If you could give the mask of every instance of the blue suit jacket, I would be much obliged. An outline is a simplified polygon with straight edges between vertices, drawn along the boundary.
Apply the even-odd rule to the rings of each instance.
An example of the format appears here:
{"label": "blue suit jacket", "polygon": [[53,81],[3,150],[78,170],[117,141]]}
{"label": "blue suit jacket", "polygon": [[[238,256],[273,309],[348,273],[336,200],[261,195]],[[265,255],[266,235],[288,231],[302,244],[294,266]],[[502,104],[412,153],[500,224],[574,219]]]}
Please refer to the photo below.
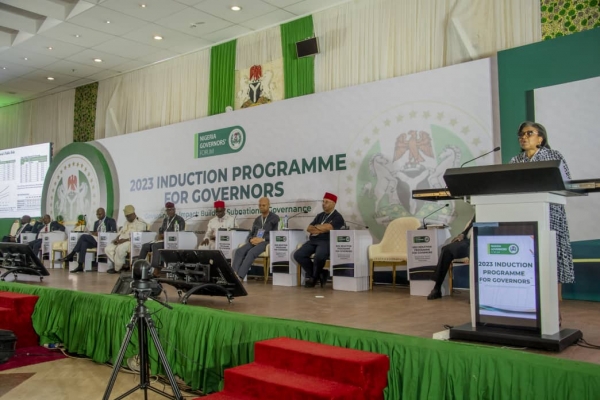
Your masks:
{"label": "blue suit jacket", "polygon": [[[117,227],[116,222],[115,220],[107,216],[104,220],[105,228],[106,228],[106,232],[116,232],[118,231]],[[101,222],[101,220],[97,220],[94,224],[93,230],[94,232],[98,232],[99,226]]]}

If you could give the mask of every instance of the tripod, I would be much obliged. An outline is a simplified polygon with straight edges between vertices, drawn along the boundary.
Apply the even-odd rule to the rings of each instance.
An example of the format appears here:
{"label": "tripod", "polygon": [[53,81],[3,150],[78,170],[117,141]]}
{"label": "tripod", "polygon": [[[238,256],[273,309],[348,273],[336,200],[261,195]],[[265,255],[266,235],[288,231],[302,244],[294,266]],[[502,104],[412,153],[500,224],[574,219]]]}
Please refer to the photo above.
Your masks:
{"label": "tripod", "polygon": [[[147,399],[148,389],[167,398],[177,400],[184,400],[167,360],[166,355],[161,345],[155,325],[147,308],[144,303],[149,297],[151,290],[145,289],[134,289],[135,296],[137,300],[137,305],[133,315],[127,327],[127,331],[113,368],[112,374],[104,394],[103,400],[109,400],[110,395],[113,388],[127,348],[131,340],[132,334],[137,325],[139,337],[140,383],[114,400],[122,399],[139,389],[144,390],[144,398]],[[150,385],[150,374],[148,350],[148,332],[150,332],[151,337],[158,352],[160,361],[170,382],[174,395],[170,395]],[[154,299],[170,309],[170,306],[155,299]]]}

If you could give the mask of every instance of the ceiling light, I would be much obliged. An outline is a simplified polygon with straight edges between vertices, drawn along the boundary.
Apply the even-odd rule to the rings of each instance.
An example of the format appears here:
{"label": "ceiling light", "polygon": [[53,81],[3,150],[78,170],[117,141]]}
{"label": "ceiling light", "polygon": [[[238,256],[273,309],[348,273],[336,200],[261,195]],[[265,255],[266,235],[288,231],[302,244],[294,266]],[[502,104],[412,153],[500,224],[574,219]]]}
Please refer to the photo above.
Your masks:
{"label": "ceiling light", "polygon": [[145,8],[146,6],[146,4],[141,4],[140,6],[141,8]]}
{"label": "ceiling light", "polygon": [[102,62],[103,60],[99,58],[95,58],[94,61],[98,63]]}
{"label": "ceiling light", "polygon": [[159,35],[155,35],[154,38],[156,40],[162,40],[163,38],[163,37]]}
{"label": "ceiling light", "polygon": [[48,47],[48,50],[53,50],[53,47]]}
{"label": "ceiling light", "polygon": [[8,69],[6,67],[2,67],[3,71],[4,70]]}
{"label": "ceiling light", "polygon": [[241,7],[237,6],[233,6],[232,5],[231,10],[236,11],[240,11],[241,9]]}
{"label": "ceiling light", "polygon": [[79,38],[80,36],[81,35],[78,34],[74,35],[76,38]]}
{"label": "ceiling light", "polygon": [[108,20],[107,19],[106,24],[110,24],[111,22],[112,21]]}
{"label": "ceiling light", "polygon": [[53,77],[47,77],[47,80],[53,81],[55,78]]}
{"label": "ceiling light", "polygon": [[26,57],[22,58],[26,61],[29,59]]}

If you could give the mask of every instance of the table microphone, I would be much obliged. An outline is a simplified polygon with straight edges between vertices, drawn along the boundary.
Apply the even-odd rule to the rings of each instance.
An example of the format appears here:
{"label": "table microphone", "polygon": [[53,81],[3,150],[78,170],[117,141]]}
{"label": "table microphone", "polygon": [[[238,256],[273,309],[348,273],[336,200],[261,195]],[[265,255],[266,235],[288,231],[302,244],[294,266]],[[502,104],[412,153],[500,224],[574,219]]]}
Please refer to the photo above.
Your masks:
{"label": "table microphone", "polygon": [[352,221],[344,220],[345,224],[342,228],[341,230],[349,230],[348,223],[359,227],[364,229],[368,229],[369,227],[365,225],[359,224],[355,222]]}
{"label": "table microphone", "polygon": [[[307,214],[310,212],[306,211],[303,211],[299,212],[295,214],[288,218],[288,223],[289,225],[289,220],[290,220],[295,217],[296,217],[301,214]],[[283,229],[286,230],[290,228],[286,227]]]}
{"label": "table microphone", "polygon": [[491,151],[485,153],[472,159],[467,161],[462,164],[461,164],[460,168],[469,163],[476,160],[489,154],[500,150],[500,146],[497,146]]}
{"label": "table microphone", "polygon": [[423,218],[423,225],[421,229],[427,229],[427,224],[426,226],[425,220],[432,215],[436,213],[449,206],[451,204],[447,203],[446,204],[438,209],[434,210],[434,211],[427,215]]}

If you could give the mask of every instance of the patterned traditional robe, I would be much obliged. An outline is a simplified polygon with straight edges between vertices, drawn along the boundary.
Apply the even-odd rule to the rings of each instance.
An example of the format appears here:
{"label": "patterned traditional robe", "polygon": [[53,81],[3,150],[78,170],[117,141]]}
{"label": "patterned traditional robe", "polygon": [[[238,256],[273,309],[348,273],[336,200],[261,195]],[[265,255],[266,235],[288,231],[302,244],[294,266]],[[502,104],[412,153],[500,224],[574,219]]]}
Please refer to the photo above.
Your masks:
{"label": "patterned traditional robe", "polygon": [[[555,204],[550,204],[550,229],[556,231],[557,245],[557,264],[558,282],[563,283],[574,283],[574,271],[568,226],[565,209],[563,205]],[[561,160],[563,169],[566,176],[571,180],[570,171],[564,158],[560,152],[548,148],[542,147],[529,159],[524,151],[511,159],[509,163],[518,163],[533,162],[555,160]]]}

